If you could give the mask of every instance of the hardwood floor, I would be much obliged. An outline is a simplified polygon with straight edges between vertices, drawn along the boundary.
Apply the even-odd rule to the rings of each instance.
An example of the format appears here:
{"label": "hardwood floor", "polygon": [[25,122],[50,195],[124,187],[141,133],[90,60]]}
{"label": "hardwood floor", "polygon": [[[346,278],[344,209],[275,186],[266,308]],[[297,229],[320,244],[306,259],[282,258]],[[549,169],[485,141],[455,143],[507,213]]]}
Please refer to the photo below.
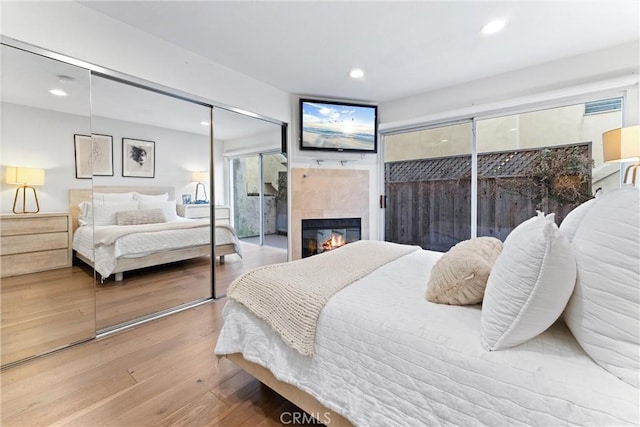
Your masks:
{"label": "hardwood floor", "polygon": [[225,296],[228,287],[234,279],[244,272],[260,266],[278,263],[282,263],[287,261],[287,250],[269,246],[260,246],[256,244],[241,242],[243,258],[238,257],[237,255],[227,256],[224,264],[220,264],[217,261],[215,266],[216,288],[216,297]]}
{"label": "hardwood floor", "polygon": [[[264,426],[290,424],[294,413],[301,417],[302,411],[225,359],[216,360],[213,351],[222,323],[221,313],[225,302],[224,298],[143,324],[108,337],[87,342],[0,371],[1,401],[0,425],[5,426],[36,426],[53,425],[96,426],[100,425],[129,426],[163,425],[169,426]],[[232,280],[240,274],[259,265],[286,261],[286,251],[273,252],[270,248],[243,244],[245,258],[239,262],[228,257],[226,263],[215,267],[218,286],[225,291]]]}
{"label": "hardwood floor", "polygon": [[222,299],[150,322],[105,338],[89,342],[12,367],[0,372],[2,412],[1,419],[3,426],[26,426],[61,425],[92,426],[104,425],[125,426],[172,425],[195,426],[263,426],[280,425],[292,419],[290,414],[300,410],[227,360],[214,358],[213,351],[222,322],[221,312],[226,300]]}
{"label": "hardwood floor", "polygon": [[2,278],[0,282],[0,359],[2,366],[24,358],[39,354],[95,336],[95,315],[94,284],[91,276],[81,268],[75,266],[48,271]]}
{"label": "hardwood floor", "polygon": [[[117,282],[112,278],[96,286],[96,329],[100,330],[150,314],[191,302],[211,297],[211,281],[210,258],[202,257],[124,273],[123,281]],[[283,262],[287,261],[287,250],[241,242],[243,258],[235,254],[225,256],[225,263],[221,264],[217,257],[214,264],[216,279],[216,297],[224,296],[228,286],[237,276],[250,269],[263,265]]]}

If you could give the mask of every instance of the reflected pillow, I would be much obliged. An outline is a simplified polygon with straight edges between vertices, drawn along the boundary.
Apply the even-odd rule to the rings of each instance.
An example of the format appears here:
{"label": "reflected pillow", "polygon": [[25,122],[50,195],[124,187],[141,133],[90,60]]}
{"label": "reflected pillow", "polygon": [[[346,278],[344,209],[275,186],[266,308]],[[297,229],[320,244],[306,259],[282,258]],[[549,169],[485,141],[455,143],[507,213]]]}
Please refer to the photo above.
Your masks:
{"label": "reflected pillow", "polygon": [[554,214],[546,215],[540,212],[537,216],[524,222],[514,229],[504,242],[503,249],[492,270],[488,280],[482,307],[480,328],[482,345],[489,350],[500,350],[518,345],[540,334],[555,322],[562,313],[573,290],[576,278],[576,265],[574,255],[569,242],[560,232],[554,221]]}
{"label": "reflected pillow", "polygon": [[131,202],[113,202],[102,205],[93,205],[93,222],[95,226],[117,225],[116,213],[124,211],[137,210],[138,208],[138,202],[133,201]]}
{"label": "reflected pillow", "polygon": [[455,305],[479,304],[483,298],[487,281],[491,270],[502,249],[502,243],[499,239],[492,237],[480,237],[460,242],[455,245],[436,262],[431,271],[425,297],[430,302]]}
{"label": "reflected pillow", "polygon": [[79,211],[78,221],[81,226],[93,224],[98,225],[116,225],[116,220],[115,213],[120,211],[133,210],[138,209],[138,202],[132,200],[127,202],[115,201],[103,202],[105,201],[91,202],[83,202],[78,205]]}
{"label": "reflected pillow", "polygon": [[146,201],[140,202],[139,209],[153,209],[158,208],[162,210],[167,221],[177,220],[178,218],[176,207],[176,200],[172,201],[154,201],[150,202]]}
{"label": "reflected pillow", "polygon": [[156,209],[145,209],[117,212],[116,215],[116,219],[117,225],[127,226],[128,225],[136,225],[160,223],[166,222],[166,219],[162,210],[158,208]]}
{"label": "reflected pillow", "polygon": [[161,194],[155,195],[142,194],[140,193],[135,192],[131,194],[133,194],[133,198],[141,202],[165,202],[169,201],[169,194],[166,192]]}
{"label": "reflected pillow", "polygon": [[129,202],[134,201],[134,192],[116,193],[106,193],[94,192],[92,196],[93,201],[97,204],[101,202]]}

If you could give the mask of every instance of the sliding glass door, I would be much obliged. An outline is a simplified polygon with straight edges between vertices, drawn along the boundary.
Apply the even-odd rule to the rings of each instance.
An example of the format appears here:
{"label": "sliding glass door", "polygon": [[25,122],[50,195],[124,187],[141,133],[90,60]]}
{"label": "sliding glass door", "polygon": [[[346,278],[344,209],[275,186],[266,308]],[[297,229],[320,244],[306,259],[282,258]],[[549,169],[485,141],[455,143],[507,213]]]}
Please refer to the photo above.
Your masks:
{"label": "sliding glass door", "polygon": [[445,251],[459,241],[477,236],[493,236],[503,240],[518,224],[534,215],[537,210],[556,214],[555,222],[559,225],[568,212],[591,197],[600,188],[614,188],[620,186],[620,166],[603,162],[602,132],[622,126],[623,98],[609,98],[555,108],[487,118],[388,135],[384,139],[385,194],[386,198],[385,223],[385,239],[394,242],[420,245],[426,249]]}
{"label": "sliding glass door", "polygon": [[[94,249],[80,258],[96,267],[99,278],[96,288],[96,327],[99,332],[105,332],[155,315],[191,305],[211,298],[213,281],[210,215],[211,140],[210,135],[211,108],[111,79],[105,76],[92,75],[92,133],[107,136],[112,142],[113,170],[111,174],[93,176],[94,234]],[[133,224],[148,224],[155,233],[131,233],[123,236],[108,247],[99,237],[104,226],[120,224],[119,218],[128,216]],[[206,222],[206,224],[187,228],[180,224]],[[103,218],[105,211],[116,213]]]}
{"label": "sliding glass door", "polygon": [[233,198],[234,224],[239,238],[245,242],[287,249],[287,161],[285,156],[278,152],[271,152],[231,159],[231,166],[233,178]]}
{"label": "sliding glass door", "polygon": [[478,177],[477,220],[478,236],[493,236],[503,240],[518,224],[534,215],[537,210],[555,214],[555,222],[559,225],[569,211],[590,198],[598,188],[618,187],[620,180],[619,165],[603,163],[602,132],[622,126],[622,98],[615,98],[480,120],[476,121],[478,156]]}
{"label": "sliding glass door", "polygon": [[384,139],[386,211],[385,216],[385,240],[400,243],[420,245],[425,249],[445,251],[458,242],[471,237],[472,163],[472,144],[473,138],[472,121],[459,123],[388,136]]}

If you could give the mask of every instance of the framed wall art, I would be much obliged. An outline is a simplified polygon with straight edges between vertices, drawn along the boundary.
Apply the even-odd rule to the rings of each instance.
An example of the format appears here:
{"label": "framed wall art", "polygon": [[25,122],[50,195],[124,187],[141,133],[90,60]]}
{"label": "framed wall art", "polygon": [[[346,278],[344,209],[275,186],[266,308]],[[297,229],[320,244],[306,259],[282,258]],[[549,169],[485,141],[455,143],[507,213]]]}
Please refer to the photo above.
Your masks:
{"label": "framed wall art", "polygon": [[143,140],[127,138],[122,138],[122,177],[130,177],[155,178],[155,142]]}
{"label": "framed wall art", "polygon": [[111,135],[94,134],[90,135],[78,134],[74,134],[76,178],[81,179],[89,179],[93,176],[114,176],[113,161],[113,139]]}

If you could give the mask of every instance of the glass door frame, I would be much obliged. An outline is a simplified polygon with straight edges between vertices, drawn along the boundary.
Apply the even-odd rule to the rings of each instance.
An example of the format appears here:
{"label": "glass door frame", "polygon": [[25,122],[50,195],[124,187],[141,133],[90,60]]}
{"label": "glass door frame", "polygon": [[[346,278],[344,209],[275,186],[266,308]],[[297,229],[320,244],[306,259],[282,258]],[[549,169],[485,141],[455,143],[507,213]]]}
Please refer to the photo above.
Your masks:
{"label": "glass door frame", "polygon": [[[231,213],[231,217],[235,219],[235,211],[236,207],[233,201],[234,185],[233,161],[237,159],[248,158],[258,156],[258,173],[260,180],[258,187],[259,203],[259,245],[264,246],[265,227],[264,212],[264,204],[265,200],[264,195],[264,184],[265,180],[264,171],[264,156],[268,155],[283,154],[282,152],[275,149],[265,151],[249,152],[227,157],[229,172],[229,186],[228,191],[231,196],[232,202],[230,205]],[[289,214],[289,204],[287,201],[287,214]],[[287,165],[287,174],[289,174],[289,165]]]}

